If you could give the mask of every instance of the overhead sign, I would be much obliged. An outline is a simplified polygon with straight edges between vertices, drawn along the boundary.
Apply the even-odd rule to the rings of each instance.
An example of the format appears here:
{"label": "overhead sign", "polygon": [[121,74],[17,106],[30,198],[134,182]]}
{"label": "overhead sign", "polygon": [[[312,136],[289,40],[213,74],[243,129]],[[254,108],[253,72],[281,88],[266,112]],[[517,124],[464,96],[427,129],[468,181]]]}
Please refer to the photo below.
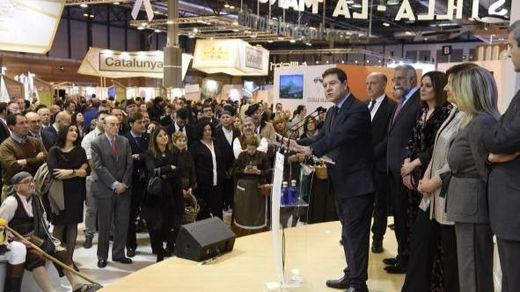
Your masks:
{"label": "overhead sign", "polygon": [[218,73],[225,73],[234,76],[264,76],[268,74],[269,51],[264,48],[259,46],[252,46],[243,40],[235,39],[209,40],[199,39],[196,43],[194,55],[193,68],[209,74]]}
{"label": "overhead sign", "polygon": [[0,0],[0,50],[44,54],[50,50],[61,18],[65,0]]}
{"label": "overhead sign", "polygon": [[[78,70],[79,74],[96,76],[100,77],[115,78],[145,77],[162,79],[164,68],[164,55],[163,51],[147,51],[125,52],[90,47]],[[182,54],[182,77],[186,75],[188,67],[192,59],[192,55],[186,54]]]}
{"label": "overhead sign", "polygon": [[[404,20],[418,20],[425,21],[462,19],[462,11],[465,6],[464,4],[470,3],[471,7],[471,14],[473,18],[478,19],[479,17],[480,2],[485,2],[488,8],[487,16],[497,16],[504,17],[508,15],[512,0],[441,0],[442,4],[447,8],[443,11],[439,11],[436,7],[436,0],[420,1],[428,3],[428,9],[426,13],[422,14],[417,14],[412,7],[420,7],[422,10],[423,5],[417,5],[409,0],[401,0],[398,12],[394,17],[395,21]],[[338,0],[332,14],[333,17],[343,17],[349,19],[368,19],[369,15],[369,0]],[[277,3],[279,8],[284,9],[290,9],[302,12],[309,10],[312,14],[317,14],[319,5],[329,5],[329,1],[311,0],[259,0],[260,3],[269,3],[269,5],[273,5]],[[386,5],[382,4],[375,7],[377,11],[386,11]]]}
{"label": "overhead sign", "polygon": [[134,52],[130,53],[126,52],[116,52],[104,50],[99,53],[99,70],[102,71],[128,72],[151,73],[155,73],[162,74],[163,72],[164,63],[162,51],[148,52]]}

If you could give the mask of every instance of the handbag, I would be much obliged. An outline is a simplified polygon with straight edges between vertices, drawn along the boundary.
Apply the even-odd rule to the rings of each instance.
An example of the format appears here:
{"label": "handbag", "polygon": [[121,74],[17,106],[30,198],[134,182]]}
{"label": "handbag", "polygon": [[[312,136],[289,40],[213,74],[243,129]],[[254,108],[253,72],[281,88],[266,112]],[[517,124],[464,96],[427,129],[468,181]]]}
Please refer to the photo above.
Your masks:
{"label": "handbag", "polygon": [[162,183],[162,179],[160,175],[159,176],[159,171],[155,170],[154,169],[152,177],[148,180],[148,184],[146,186],[146,193],[151,196],[154,197],[161,197],[162,195],[162,188],[163,190]]}

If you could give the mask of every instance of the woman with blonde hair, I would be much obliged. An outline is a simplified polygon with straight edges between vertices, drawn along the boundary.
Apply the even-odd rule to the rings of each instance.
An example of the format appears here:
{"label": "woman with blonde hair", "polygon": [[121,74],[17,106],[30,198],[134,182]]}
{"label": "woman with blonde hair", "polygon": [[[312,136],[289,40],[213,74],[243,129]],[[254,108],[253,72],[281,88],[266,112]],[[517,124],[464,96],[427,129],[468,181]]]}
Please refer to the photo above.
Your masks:
{"label": "woman with blonde hair", "polygon": [[495,81],[491,73],[482,67],[476,67],[463,70],[453,75],[451,89],[459,107],[466,114],[460,125],[459,133],[452,143],[448,153],[448,163],[451,170],[451,176],[447,192],[447,219],[454,222],[457,246],[457,254],[460,291],[494,291],[493,278],[493,247],[492,234],[489,223],[487,193],[488,168],[486,162],[488,155],[483,143],[483,138],[496,123],[500,115],[497,106],[497,89]]}

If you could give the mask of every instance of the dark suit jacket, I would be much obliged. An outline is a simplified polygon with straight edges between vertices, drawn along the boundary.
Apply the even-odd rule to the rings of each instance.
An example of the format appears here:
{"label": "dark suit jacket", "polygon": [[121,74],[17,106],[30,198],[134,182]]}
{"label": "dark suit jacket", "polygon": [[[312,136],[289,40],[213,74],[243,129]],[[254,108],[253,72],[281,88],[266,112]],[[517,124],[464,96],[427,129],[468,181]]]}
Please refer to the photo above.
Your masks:
{"label": "dark suit jacket", "polygon": [[116,147],[117,151],[116,155],[112,155],[112,148],[105,134],[102,134],[95,138],[91,144],[92,152],[92,159],[94,163],[95,171],[98,177],[95,185],[95,189],[94,193],[96,197],[108,198],[114,194],[114,192],[111,187],[114,182],[117,181],[125,184],[130,187],[131,185],[133,165],[132,154],[130,145],[127,139],[121,136],[116,136]]}
{"label": "dark suit jacket", "polygon": [[[195,126],[190,124],[187,124],[185,127],[187,137],[188,147],[191,145],[196,138],[195,131]],[[176,132],[175,123],[170,123],[166,128],[167,131],[170,136],[174,134]]]}
{"label": "dark suit jacket", "polygon": [[420,92],[418,88],[413,95],[409,99],[395,118],[395,119],[392,123],[393,114],[391,115],[387,141],[387,164],[388,170],[395,174],[400,174],[400,170],[404,159],[406,155],[406,148],[410,139],[411,139],[413,132],[413,128],[416,124],[417,118],[420,112],[419,99]]}
{"label": "dark suit jacket", "polygon": [[220,149],[222,154],[222,161],[224,170],[228,170],[233,167],[235,160],[233,150],[233,140],[241,135],[240,131],[234,127],[232,128],[233,134],[231,144],[229,144],[226,138],[221,125],[219,125],[216,130],[215,135],[215,139],[216,143]]}
{"label": "dark suit jacket", "polygon": [[45,149],[49,151],[50,147],[54,146],[57,140],[58,133],[57,132],[53,126],[51,123],[51,125],[42,130],[42,142],[44,138],[44,136],[46,137],[44,143]]}
{"label": "dark suit jacket", "polygon": [[[195,140],[189,150],[192,156],[194,163],[196,175],[197,183],[198,187],[213,187],[213,163],[212,156],[210,150],[199,140]],[[222,154],[219,148],[216,144],[217,143],[213,141],[217,163],[217,184],[221,184],[224,176],[224,172],[222,160]]]}
{"label": "dark suit jacket", "polygon": [[319,156],[328,155],[335,163],[335,165],[326,165],[334,187],[335,195],[341,198],[345,198],[374,193],[374,183],[373,179],[374,165],[374,157],[371,139],[370,115],[366,104],[358,100],[353,95],[349,95],[332,122],[332,110],[336,110],[336,106],[329,109],[327,113],[324,125],[317,136],[309,138],[302,139],[297,142],[301,145],[309,145],[315,155]]}
{"label": "dark suit jacket", "polygon": [[396,108],[397,104],[387,96],[385,96],[374,117],[371,124],[372,142],[374,146],[374,150],[375,164],[376,170],[382,172],[386,172],[387,168],[387,159],[386,154],[387,148],[388,128],[391,121],[392,115]]}
{"label": "dark suit jacket", "polygon": [[0,144],[6,139],[9,137],[10,137],[10,131],[8,127],[4,122],[0,120]]}
{"label": "dark suit jacket", "polygon": [[144,154],[148,148],[148,136],[145,132],[142,136],[142,141],[140,145],[132,135],[130,131],[123,137],[127,138],[130,145],[132,154],[140,154],[138,159],[133,159],[133,166],[132,181],[134,185],[141,183],[144,181],[146,170],[146,165],[144,159]]}
{"label": "dark suit jacket", "polygon": [[[520,216],[518,216],[520,205],[520,180],[517,178],[520,173],[520,156],[514,160],[506,163],[495,164],[489,176],[488,185],[489,218],[493,233],[502,239],[520,241]],[[520,151],[520,91],[518,91],[512,100],[507,110],[490,133],[484,137],[485,145],[490,153],[515,153]]]}

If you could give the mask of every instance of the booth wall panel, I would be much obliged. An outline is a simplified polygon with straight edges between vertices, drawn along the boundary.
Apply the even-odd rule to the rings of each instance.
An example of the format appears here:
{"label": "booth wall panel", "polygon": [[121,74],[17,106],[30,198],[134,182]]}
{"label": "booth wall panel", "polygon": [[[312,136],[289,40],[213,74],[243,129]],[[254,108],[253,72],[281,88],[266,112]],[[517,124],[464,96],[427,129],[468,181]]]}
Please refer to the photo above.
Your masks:
{"label": "booth wall panel", "polygon": [[53,57],[64,58],[68,58],[68,50],[67,27],[67,22],[65,21],[60,21],[51,49],[49,52],[49,56]]}
{"label": "booth wall panel", "polygon": [[108,48],[107,37],[107,33],[106,25],[104,25],[92,24],[93,44],[94,47],[101,48]]}
{"label": "booth wall panel", "polygon": [[[79,60],[83,59],[87,51],[87,39],[86,35],[87,29],[85,22],[75,21],[71,21],[71,58]],[[65,46],[68,44],[64,43],[63,45]]]}

